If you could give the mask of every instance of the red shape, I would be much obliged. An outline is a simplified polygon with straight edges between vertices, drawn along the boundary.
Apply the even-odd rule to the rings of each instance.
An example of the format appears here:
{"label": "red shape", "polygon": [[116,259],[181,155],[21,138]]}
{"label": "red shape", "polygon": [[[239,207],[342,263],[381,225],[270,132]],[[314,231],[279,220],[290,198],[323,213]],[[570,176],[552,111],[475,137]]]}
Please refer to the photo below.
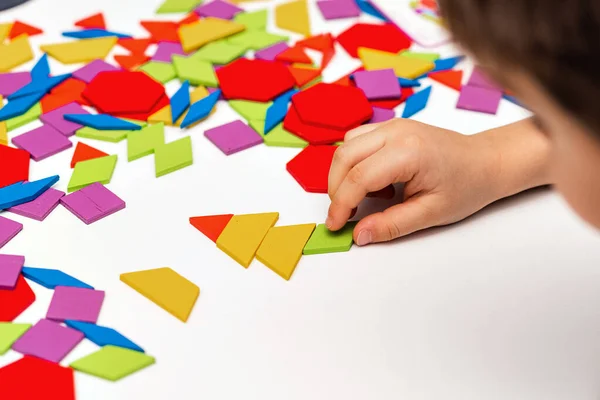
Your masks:
{"label": "red shape", "polygon": [[131,38],[123,38],[119,39],[117,43],[122,47],[127,50],[134,54],[139,55],[143,55],[145,52],[148,46],[152,43],[152,39],[150,38],[137,39]]}
{"label": "red shape", "polygon": [[312,64],[312,61],[301,47],[294,46],[289,48],[278,54],[275,58],[277,61],[291,63]]}
{"label": "red shape", "polygon": [[370,101],[371,107],[376,107],[388,109],[393,109],[406,101],[406,99],[414,94],[414,88],[402,88],[401,95],[400,99],[380,100],[374,100]]}
{"label": "red shape", "polygon": [[198,21],[200,19],[199,15],[193,12],[189,14],[184,18],[178,22],[179,27],[180,26],[193,23]]}
{"label": "red shape", "polygon": [[297,42],[295,46],[305,47],[316,50],[324,52],[330,50],[334,48],[334,41],[333,36],[329,33],[325,33],[327,34],[323,34],[310,37]]}
{"label": "red shape", "polygon": [[353,57],[358,57],[357,53],[358,47],[363,47],[380,50],[388,52],[397,53],[402,50],[409,48],[413,41],[403,32],[393,24],[387,23],[382,25],[357,23],[338,36],[337,40],[344,49]]}
{"label": "red shape", "polygon": [[288,163],[286,167],[288,171],[304,189],[305,191],[315,193],[328,193],[328,176],[331,165],[337,146],[308,146]]}
{"label": "red shape", "polygon": [[290,66],[289,67],[290,72],[294,78],[296,85],[301,88],[307,84],[311,82],[320,76],[321,70],[317,70],[305,68],[301,68]]}
{"label": "red shape", "polygon": [[226,214],[222,215],[215,215],[209,216],[191,217],[189,220],[191,225],[192,225],[198,230],[214,242],[216,242],[218,238],[229,222],[232,218],[234,214]]}
{"label": "red shape", "polygon": [[29,37],[44,33],[41,29],[35,27],[21,22],[19,21],[15,21],[12,26],[8,38],[11,40],[23,34],[27,34]]}
{"label": "red shape", "polygon": [[293,96],[292,101],[302,121],[311,125],[315,125],[338,130],[349,130],[372,118],[373,114],[372,108],[363,91],[355,87],[330,84],[320,83]]}
{"label": "red shape", "polygon": [[463,71],[461,70],[447,70],[449,71],[432,72],[428,74],[428,77],[436,81],[456,90],[460,91],[462,87],[462,83]]}
{"label": "red shape", "polygon": [[49,112],[64,105],[74,102],[84,105],[88,105],[88,102],[83,98],[81,94],[85,89],[87,85],[85,82],[75,78],[69,78],[52,89],[50,93],[43,97],[41,101],[42,112],[45,113]]}
{"label": "red shape", "polygon": [[87,86],[82,95],[92,104],[104,113],[112,114],[135,113],[145,113],[151,110],[160,98],[165,95],[164,87],[156,81],[143,72],[139,71],[105,71],[98,74]]}
{"label": "red shape", "polygon": [[10,147],[4,145],[0,145],[0,189],[18,182],[27,181],[29,178],[30,155],[27,151]]}
{"label": "red shape", "polygon": [[77,162],[89,160],[106,156],[108,156],[108,154],[92,147],[81,142],[78,142],[73,155],[70,166],[72,168],[74,168]]}
{"label": "red shape", "polygon": [[115,55],[114,58],[117,63],[124,69],[128,70],[132,70],[137,67],[149,61],[150,57],[142,53],[133,53],[128,55]]}
{"label": "red shape", "polygon": [[117,113],[113,115],[117,117],[142,121],[145,121],[152,115],[171,103],[167,94],[163,95],[151,109],[146,112],[136,113]]}
{"label": "red shape", "polygon": [[0,382],[3,382],[0,391],[2,399],[19,400],[49,399],[71,400],[75,400],[75,394],[74,373],[72,369],[67,367],[63,367],[56,363],[30,356],[24,356],[24,357],[12,363],[0,368]]}
{"label": "red shape", "polygon": [[338,130],[306,124],[301,120],[294,106],[293,105],[289,108],[283,123],[284,128],[295,135],[305,140],[313,145],[329,145],[343,140],[347,131],[345,130]]}
{"label": "red shape", "polygon": [[0,289],[0,322],[10,322],[14,320],[34,302],[36,298],[34,293],[25,279],[22,275],[19,275],[16,285],[12,290],[6,290]]}
{"label": "red shape", "polygon": [[106,29],[105,19],[102,13],[95,14],[75,22],[74,25],[85,29]]}
{"label": "red shape", "polygon": [[250,60],[243,58],[235,61],[217,70],[216,72],[223,95],[227,99],[237,99],[264,102],[270,101],[279,95],[293,88],[295,83],[294,79],[288,69],[284,64],[277,62],[262,60]]}
{"label": "red shape", "polygon": [[174,42],[179,43],[180,41],[178,34],[178,30],[179,26],[177,23],[168,21],[141,21],[140,23],[150,34],[154,43],[163,42]]}
{"label": "red shape", "polygon": [[74,92],[78,93],[82,93],[85,89],[87,85],[87,83],[81,80],[71,77],[54,87],[51,91],[51,93],[56,94],[61,94]]}
{"label": "red shape", "polygon": [[323,53],[323,57],[322,62],[321,69],[325,69],[331,61],[335,55],[335,50],[333,47],[332,49]]}

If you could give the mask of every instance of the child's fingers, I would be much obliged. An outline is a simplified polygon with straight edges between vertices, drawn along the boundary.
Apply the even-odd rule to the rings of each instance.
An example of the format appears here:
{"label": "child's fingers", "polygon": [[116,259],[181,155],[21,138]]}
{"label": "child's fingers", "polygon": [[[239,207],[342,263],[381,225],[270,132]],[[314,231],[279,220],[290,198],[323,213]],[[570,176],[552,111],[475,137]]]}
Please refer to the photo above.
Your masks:
{"label": "child's fingers", "polygon": [[391,184],[386,187],[382,189],[375,192],[367,193],[367,197],[373,198],[386,199],[393,199],[396,193],[394,186]]}
{"label": "child's fingers", "polygon": [[345,136],[344,141],[347,142],[353,139],[366,133],[367,133],[371,132],[376,129],[383,124],[381,123],[374,123],[376,124],[372,124],[362,125],[358,127],[347,132]]}

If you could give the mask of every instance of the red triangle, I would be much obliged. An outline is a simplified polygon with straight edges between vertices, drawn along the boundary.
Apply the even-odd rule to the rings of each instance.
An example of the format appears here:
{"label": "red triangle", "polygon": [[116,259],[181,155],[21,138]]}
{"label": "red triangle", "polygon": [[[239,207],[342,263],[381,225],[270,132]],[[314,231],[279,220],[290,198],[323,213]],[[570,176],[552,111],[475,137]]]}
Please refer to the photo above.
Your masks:
{"label": "red triangle", "polygon": [[225,214],[223,215],[204,216],[196,217],[191,217],[189,220],[192,225],[201,232],[214,242],[216,242],[218,238],[229,222],[232,218],[234,214]]}
{"label": "red triangle", "polygon": [[24,311],[35,301],[36,297],[29,285],[22,275],[19,275],[16,286],[12,290],[6,289],[0,289],[0,304],[3,304],[0,308],[0,322],[11,322],[16,318]]}
{"label": "red triangle", "polygon": [[74,168],[77,162],[89,160],[106,156],[108,156],[108,154],[94,148],[81,142],[79,142],[76,147],[71,161],[70,167]]}
{"label": "red triangle", "polygon": [[320,76],[321,71],[319,70],[289,66],[289,70],[292,75],[293,76],[297,87],[301,88],[315,79]]}
{"label": "red triangle", "polygon": [[137,54],[144,54],[148,46],[152,43],[152,39],[148,38],[141,39],[127,38],[117,40],[119,45],[132,53]]}
{"label": "red triangle", "polygon": [[132,54],[128,55],[115,55],[114,58],[117,63],[123,68],[128,70],[132,70],[132,69],[145,63],[150,60],[150,57],[143,54]]}
{"label": "red triangle", "polygon": [[275,59],[281,62],[295,63],[308,64],[312,64],[312,61],[301,47],[294,46],[287,49],[278,54]]}
{"label": "red triangle", "polygon": [[169,42],[174,42],[179,43],[180,41],[178,34],[178,30],[179,26],[177,23],[168,21],[141,21],[140,24],[149,32],[152,37],[153,42],[157,43],[162,41]]}
{"label": "red triangle", "polygon": [[310,48],[319,51],[326,52],[334,48],[333,38],[331,34],[327,33],[328,34],[323,34],[307,38],[296,43],[297,46]]}
{"label": "red triangle", "polygon": [[105,19],[102,13],[98,13],[80,20],[75,22],[74,26],[80,27],[86,29],[106,29]]}
{"label": "red triangle", "polygon": [[44,33],[41,29],[37,28],[19,21],[15,21],[12,26],[9,36],[10,40],[19,36],[22,34],[26,34],[29,36],[33,36]]}
{"label": "red triangle", "polygon": [[428,74],[428,77],[436,81],[454,89],[460,91],[462,86],[462,82],[463,72],[462,70],[449,70],[447,71],[433,72]]}

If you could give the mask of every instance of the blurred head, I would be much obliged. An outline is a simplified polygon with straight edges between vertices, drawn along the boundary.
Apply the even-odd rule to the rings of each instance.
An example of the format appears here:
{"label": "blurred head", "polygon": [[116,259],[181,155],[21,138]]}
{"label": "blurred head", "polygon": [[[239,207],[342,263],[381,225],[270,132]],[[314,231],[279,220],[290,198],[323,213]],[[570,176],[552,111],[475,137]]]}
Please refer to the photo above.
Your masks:
{"label": "blurred head", "polygon": [[600,0],[521,0],[517,1],[497,0],[438,0],[445,20],[456,41],[468,52],[500,83],[510,90],[533,111],[540,129],[550,138],[553,153],[551,172],[556,187],[579,214],[596,227],[600,227],[600,74],[598,70],[600,63]]}

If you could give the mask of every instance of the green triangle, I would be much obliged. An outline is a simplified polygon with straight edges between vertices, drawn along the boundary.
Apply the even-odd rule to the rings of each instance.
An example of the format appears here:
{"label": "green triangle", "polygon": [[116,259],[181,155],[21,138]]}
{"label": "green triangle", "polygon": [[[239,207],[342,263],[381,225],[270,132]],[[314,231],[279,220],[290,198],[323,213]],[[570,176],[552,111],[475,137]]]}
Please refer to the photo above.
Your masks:
{"label": "green triangle", "polygon": [[136,131],[132,131],[128,134],[127,139],[128,161],[132,161],[154,153],[154,149],[158,146],[164,143],[164,123],[157,123],[159,124],[149,125],[141,130]]}
{"label": "green triangle", "polygon": [[199,60],[192,57],[179,56],[175,55],[172,58],[177,75],[182,82],[187,80],[193,85],[197,86],[201,85],[203,86],[218,87],[218,81],[215,73],[212,64],[206,61]]}
{"label": "green triangle", "polygon": [[0,322],[0,355],[4,355],[11,347],[16,340],[20,338],[32,325],[30,324],[20,324],[8,322]]}
{"label": "green triangle", "polygon": [[230,100],[229,105],[240,115],[247,120],[266,120],[266,114],[267,110],[272,104],[272,102],[265,102],[267,103],[250,101],[240,100]]}
{"label": "green triangle", "polygon": [[248,48],[246,45],[240,45],[231,43],[225,40],[221,40],[209,43],[190,56],[190,58],[201,61],[205,61],[210,63],[224,65],[229,63],[245,54]]}
{"label": "green triangle", "polygon": [[257,11],[253,12],[246,12],[237,14],[234,18],[235,22],[245,25],[247,30],[265,30],[267,23],[268,13],[267,9]]}
{"label": "green triangle", "polygon": [[259,50],[283,41],[287,41],[289,38],[288,36],[272,34],[264,31],[256,30],[247,30],[232,36],[227,39],[230,43],[241,45],[254,50]]}
{"label": "green triangle", "polygon": [[165,0],[157,10],[156,12],[157,14],[178,13],[185,13],[190,11],[202,3],[203,3],[203,0]]}
{"label": "green triangle", "polygon": [[150,61],[138,68],[144,72],[157,81],[164,84],[172,80],[177,76],[174,68],[172,64],[163,62]]}
{"label": "green triangle", "polygon": [[263,136],[265,145],[273,147],[282,147],[303,148],[307,146],[308,142],[296,136],[283,128],[283,124],[280,123],[267,134]]}

